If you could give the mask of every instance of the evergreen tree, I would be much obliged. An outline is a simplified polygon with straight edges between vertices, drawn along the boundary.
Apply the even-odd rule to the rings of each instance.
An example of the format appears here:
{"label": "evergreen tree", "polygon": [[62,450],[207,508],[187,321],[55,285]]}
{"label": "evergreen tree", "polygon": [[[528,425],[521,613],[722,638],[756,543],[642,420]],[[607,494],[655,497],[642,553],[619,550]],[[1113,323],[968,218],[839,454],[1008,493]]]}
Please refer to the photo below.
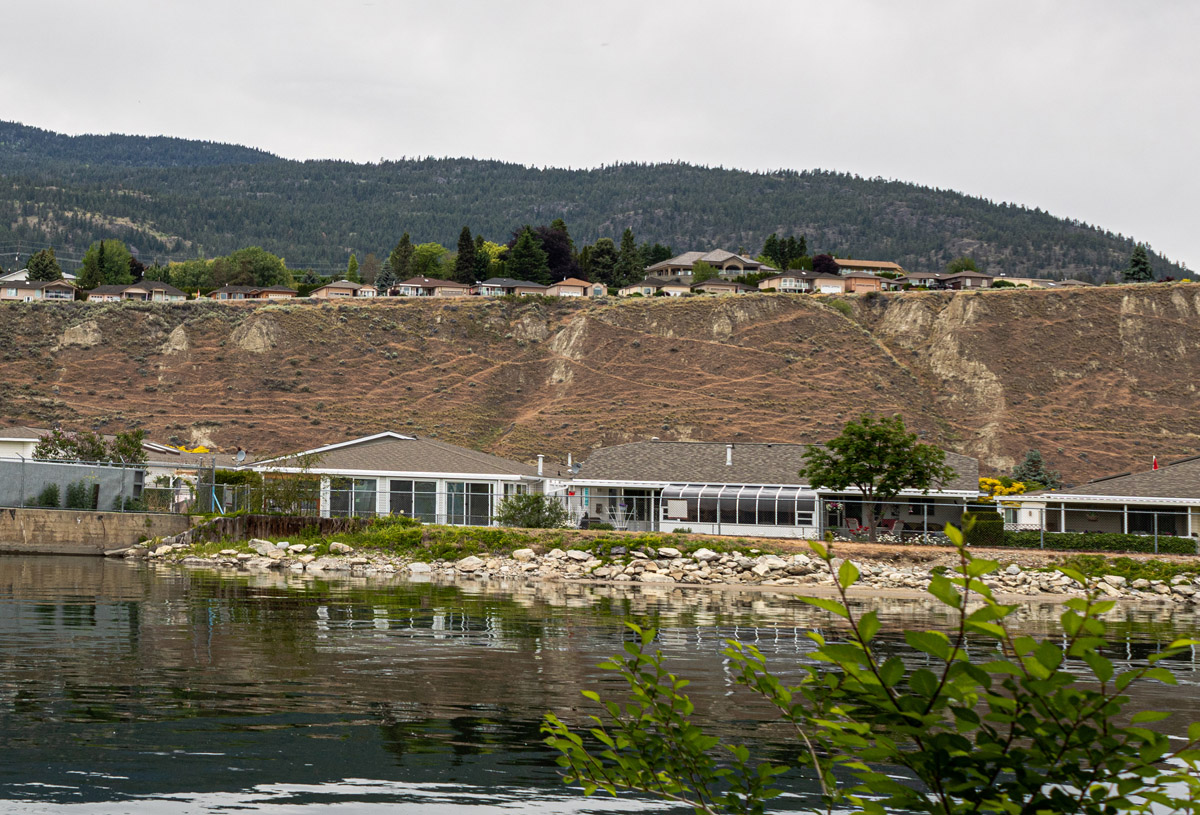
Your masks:
{"label": "evergreen tree", "polygon": [[386,294],[387,290],[397,282],[390,264],[383,264],[377,273],[373,284],[378,290],[380,294]]}
{"label": "evergreen tree", "polygon": [[1155,278],[1145,246],[1138,243],[1131,256],[1129,266],[1123,273],[1123,282],[1130,283],[1153,282]]}
{"label": "evergreen tree", "polygon": [[771,233],[764,242],[762,250],[760,254],[765,261],[779,269],[786,269],[786,258],[781,253],[780,242],[776,233]]}
{"label": "evergreen tree", "polygon": [[493,258],[487,247],[487,242],[482,235],[477,235],[475,239],[475,259],[474,280],[481,281],[488,279],[491,275],[490,270]]}
{"label": "evergreen tree", "polygon": [[615,285],[615,269],[618,258],[618,252],[615,244],[611,238],[600,238],[590,248],[588,277],[590,281],[602,283],[609,287]]}
{"label": "evergreen tree", "polygon": [[126,285],[132,283],[131,266],[132,256],[121,240],[109,239],[93,243],[85,253],[83,262],[85,269],[94,266],[100,281],[94,285]]}
{"label": "evergreen tree", "polygon": [[476,253],[475,243],[467,226],[463,226],[459,237],[453,277],[459,283],[469,284],[476,281]]}
{"label": "evergreen tree", "polygon": [[349,259],[345,276],[345,279],[350,282],[358,283],[362,282],[359,276],[359,265],[355,254],[352,253]]}
{"label": "evergreen tree", "polygon": [[90,290],[104,284],[103,272],[100,267],[99,259],[96,254],[89,253],[85,256],[76,281],[77,285],[84,290]]}
{"label": "evergreen tree", "polygon": [[548,285],[552,282],[546,253],[541,247],[531,227],[527,225],[523,228],[509,252],[506,261],[507,275],[514,279],[536,282]]}
{"label": "evergreen tree", "polygon": [[614,285],[620,287],[636,282],[643,277],[644,269],[640,253],[636,244],[632,228],[626,228],[623,233],[614,272]]}
{"label": "evergreen tree", "polygon": [[581,271],[576,255],[573,242],[562,219],[557,219],[549,226],[539,226],[535,231],[535,236],[546,253],[552,279],[556,281],[579,276]]}
{"label": "evergreen tree", "polygon": [[48,248],[35,253],[30,259],[27,265],[28,271],[28,280],[33,281],[55,281],[63,278],[61,267],[57,261],[54,249]]}
{"label": "evergreen tree", "polygon": [[412,261],[414,249],[409,233],[405,232],[398,243],[389,256],[388,263],[397,282],[403,281],[412,277]]}
{"label": "evergreen tree", "polygon": [[782,242],[782,251],[784,266],[778,267],[782,270],[799,268],[800,260],[807,255],[807,241],[805,236],[801,235],[798,241],[794,236],[790,236]]}
{"label": "evergreen tree", "polygon": [[1032,491],[1039,485],[1044,488],[1057,489],[1062,486],[1061,478],[1058,472],[1048,469],[1040,451],[1031,448],[1026,454],[1024,459],[1014,469],[1011,476],[1014,481],[1019,481],[1026,485],[1026,491]]}
{"label": "evergreen tree", "polygon": [[979,271],[976,262],[968,256],[961,256],[950,261],[945,268],[947,272],[953,274],[964,271]]}

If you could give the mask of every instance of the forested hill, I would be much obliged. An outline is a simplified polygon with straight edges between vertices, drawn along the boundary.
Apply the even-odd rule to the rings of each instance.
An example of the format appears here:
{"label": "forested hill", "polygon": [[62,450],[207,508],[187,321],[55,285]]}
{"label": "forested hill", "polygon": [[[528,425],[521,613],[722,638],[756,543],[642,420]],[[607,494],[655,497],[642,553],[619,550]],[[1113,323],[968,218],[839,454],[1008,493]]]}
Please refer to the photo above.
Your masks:
{"label": "forested hill", "polygon": [[[912,184],[814,170],[761,173],[680,164],[626,164],[588,170],[542,169],[475,159],[416,159],[367,164],[333,161],[289,161],[249,148],[179,139],[120,136],[64,136],[12,123],[0,123],[0,172],[7,194],[0,196],[0,250],[15,245],[29,251],[50,244],[69,260],[98,238],[118,238],[137,246],[144,263],[224,254],[253,244],[285,257],[291,268],[344,269],[349,253],[387,255],[405,230],[418,242],[436,241],[452,248],[462,227],[502,243],[520,226],[564,219],[577,243],[618,237],[630,226],[639,241],[661,242],[679,251],[719,247],[756,254],[769,234],[806,235],[810,249],[853,258],[895,260],[911,271],[940,270],[950,258],[970,254],[984,271],[1013,275],[1109,277],[1127,265],[1134,240],[1046,213]],[[1179,267],[1152,256],[1157,275],[1181,276]]]}

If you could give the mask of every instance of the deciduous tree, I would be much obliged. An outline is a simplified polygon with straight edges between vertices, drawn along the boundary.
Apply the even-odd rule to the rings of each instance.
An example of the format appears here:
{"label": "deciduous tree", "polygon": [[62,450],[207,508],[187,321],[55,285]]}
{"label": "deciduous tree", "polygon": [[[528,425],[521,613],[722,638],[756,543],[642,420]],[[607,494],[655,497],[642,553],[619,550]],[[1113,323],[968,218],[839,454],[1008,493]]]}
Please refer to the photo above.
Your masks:
{"label": "deciduous tree", "polygon": [[710,264],[702,261],[694,263],[692,270],[692,280],[693,284],[701,283],[720,276],[719,270]]}
{"label": "deciduous tree", "polygon": [[446,271],[443,267],[443,261],[449,250],[437,242],[427,242],[413,247],[411,268],[412,276],[422,276],[441,279],[445,277]]}
{"label": "deciduous tree", "polygon": [[825,488],[841,491],[853,488],[863,495],[864,516],[871,540],[876,540],[874,511],[876,502],[893,499],[906,489],[927,492],[930,488],[948,483],[956,473],[945,465],[945,453],[940,448],[919,442],[916,434],[907,432],[901,416],[879,418],[865,414],[858,419],[847,422],[839,435],[822,446],[807,445],[804,465],[799,474],[814,488]]}
{"label": "deciduous tree", "polygon": [[837,275],[839,274],[839,268],[833,257],[828,254],[820,254],[813,257],[812,264],[812,270],[816,273],[823,273]]}
{"label": "deciduous tree", "polygon": [[953,274],[964,271],[970,271],[979,272],[976,263],[970,256],[961,256],[950,261],[946,266],[946,272]]}

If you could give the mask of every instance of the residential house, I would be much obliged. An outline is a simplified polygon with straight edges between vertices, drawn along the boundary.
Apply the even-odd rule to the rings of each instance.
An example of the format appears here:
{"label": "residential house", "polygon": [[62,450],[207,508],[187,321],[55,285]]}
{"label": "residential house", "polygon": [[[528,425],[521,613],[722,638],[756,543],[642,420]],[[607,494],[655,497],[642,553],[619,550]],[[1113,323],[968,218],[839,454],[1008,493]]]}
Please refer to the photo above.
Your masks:
{"label": "residential house", "polygon": [[719,278],[713,278],[699,283],[695,283],[690,286],[691,291],[696,293],[719,294],[745,294],[759,291],[757,287]]}
{"label": "residential house", "polygon": [[[825,530],[859,526],[864,517],[861,493],[840,493],[812,487],[797,475],[805,462],[806,445],[783,443],[738,443],[668,442],[651,440],[594,450],[569,480],[547,480],[547,491],[564,496],[573,518],[610,523],[621,529],[670,532],[681,528],[704,534],[821,539]],[[881,527],[919,533],[941,531],[946,523],[958,523],[966,504],[978,497],[978,462],[972,458],[947,452],[946,463],[957,472],[951,482],[927,493],[906,489],[894,503],[882,506]]]}
{"label": "residential house", "polygon": [[284,286],[239,286],[227,285],[210,293],[208,297],[213,300],[224,301],[269,300],[289,299],[297,296],[297,290]]}
{"label": "residential house", "polygon": [[852,271],[840,275],[845,282],[846,293],[882,292],[891,288],[891,281],[887,278],[880,277],[872,273],[864,271]]}
{"label": "residential house", "polygon": [[[27,282],[29,273],[27,267],[22,269],[6,273],[0,274],[0,284],[14,282]],[[70,282],[76,281],[77,275],[64,271],[61,278]]]}
{"label": "residential house", "polygon": [[846,280],[840,276],[826,273],[819,273],[807,270],[789,270],[761,280],[758,285],[759,290],[773,290],[785,293],[844,293],[846,289]]}
{"label": "residential house", "polygon": [[917,272],[907,274],[907,282],[914,286],[920,286],[932,289],[948,289],[953,290],[989,288],[994,277],[985,273],[970,271],[957,272],[959,273]]}
{"label": "residential house", "polygon": [[404,514],[424,522],[465,525],[491,525],[498,505],[505,496],[529,492],[540,492],[543,479],[538,468],[432,439],[388,431],[256,463],[248,467],[268,478],[284,474],[310,478],[319,484],[319,512],[322,517]]}
{"label": "residential house", "polygon": [[991,284],[993,288],[1003,280],[1015,286],[1023,286],[1031,288],[1065,288],[1083,286],[1094,286],[1095,284],[1087,281],[1070,279],[1035,278],[1031,277],[1011,276],[1001,274],[994,277]]}
{"label": "residential house", "polygon": [[732,278],[751,273],[774,271],[773,267],[748,257],[720,249],[706,252],[693,251],[684,253],[667,260],[656,263],[646,268],[645,273],[647,277],[662,278],[677,278],[683,276],[690,277],[695,264],[702,262],[717,269],[721,277]]}
{"label": "residential house", "polygon": [[690,284],[685,282],[681,279],[664,279],[653,277],[648,277],[642,280],[619,289],[618,294],[622,297],[627,297],[632,295],[655,296],[661,292],[663,295],[675,297],[690,293],[691,289]]}
{"label": "residential house", "polygon": [[1009,529],[1043,530],[1051,532],[1093,532],[1200,537],[1200,456],[1193,456],[1170,462],[1158,468],[1099,478],[1071,488],[1003,497],[1005,519]]}
{"label": "residential house", "polygon": [[324,285],[313,291],[309,296],[316,299],[363,298],[373,297],[377,296],[377,289],[370,284],[356,283],[344,280],[338,280]]}
{"label": "residential house", "polygon": [[491,278],[479,284],[478,293],[483,296],[503,296],[508,295],[523,296],[546,295],[549,287],[535,282],[505,278]]}
{"label": "residential house", "polygon": [[458,297],[471,295],[471,285],[453,281],[417,276],[392,285],[388,290],[388,295],[403,297]]}
{"label": "residential house", "polygon": [[16,280],[0,283],[0,301],[16,301],[31,302],[46,301],[53,302],[74,301],[78,290],[72,283],[65,280],[47,281],[36,281],[32,282]]}
{"label": "residential house", "polygon": [[552,284],[545,293],[550,296],[567,297],[582,297],[603,296],[607,295],[607,289],[601,284],[594,284],[575,278],[568,278]]}
{"label": "residential house", "polygon": [[19,426],[0,427],[0,458],[32,458],[34,450],[42,436],[46,435],[49,431],[42,429]]}
{"label": "residential house", "polygon": [[838,265],[839,274],[844,275],[854,272],[865,272],[873,274],[884,272],[900,275],[906,274],[904,269],[899,265],[893,262],[835,258],[834,262]]}
{"label": "residential house", "polygon": [[186,293],[166,283],[156,281],[144,280],[138,283],[125,285],[103,285],[89,291],[86,300],[93,302],[145,301],[154,302],[172,302],[183,301],[187,299]]}

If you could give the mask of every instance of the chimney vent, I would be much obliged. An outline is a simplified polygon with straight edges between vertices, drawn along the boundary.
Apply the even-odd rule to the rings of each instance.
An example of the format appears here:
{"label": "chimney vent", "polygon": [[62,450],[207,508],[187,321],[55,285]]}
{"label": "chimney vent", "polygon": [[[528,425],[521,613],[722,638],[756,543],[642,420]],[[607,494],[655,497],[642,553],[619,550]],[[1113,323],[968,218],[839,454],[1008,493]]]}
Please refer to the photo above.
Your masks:
{"label": "chimney vent", "polygon": [[537,459],[537,474],[541,477],[544,473],[544,458],[545,458],[543,454],[538,454]]}
{"label": "chimney vent", "polygon": [[732,463],[733,448],[733,444],[726,444],[726,466],[731,466],[733,462]]}

